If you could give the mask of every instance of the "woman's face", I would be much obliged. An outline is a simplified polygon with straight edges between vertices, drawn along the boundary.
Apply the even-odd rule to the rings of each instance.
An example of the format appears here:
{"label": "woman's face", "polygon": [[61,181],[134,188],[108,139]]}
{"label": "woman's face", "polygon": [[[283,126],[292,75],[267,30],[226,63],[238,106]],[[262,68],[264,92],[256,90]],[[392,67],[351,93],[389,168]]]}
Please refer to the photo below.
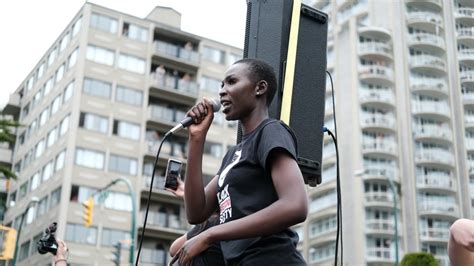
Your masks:
{"label": "woman's face", "polygon": [[238,63],[229,67],[225,74],[220,91],[219,90],[220,101],[223,107],[222,111],[225,115],[227,120],[239,120],[249,115],[256,106],[256,83],[250,79],[250,73],[246,63]]}

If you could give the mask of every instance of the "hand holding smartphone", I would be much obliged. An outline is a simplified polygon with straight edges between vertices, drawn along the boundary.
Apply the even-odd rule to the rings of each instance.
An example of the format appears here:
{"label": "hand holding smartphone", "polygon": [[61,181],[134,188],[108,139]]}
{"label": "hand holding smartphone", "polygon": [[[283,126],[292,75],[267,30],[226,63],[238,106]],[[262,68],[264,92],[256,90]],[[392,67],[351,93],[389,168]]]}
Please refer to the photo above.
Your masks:
{"label": "hand holding smartphone", "polygon": [[172,190],[176,190],[178,187],[178,178],[181,179],[182,162],[174,159],[169,159],[167,165],[166,173],[165,178],[165,182],[164,187]]}

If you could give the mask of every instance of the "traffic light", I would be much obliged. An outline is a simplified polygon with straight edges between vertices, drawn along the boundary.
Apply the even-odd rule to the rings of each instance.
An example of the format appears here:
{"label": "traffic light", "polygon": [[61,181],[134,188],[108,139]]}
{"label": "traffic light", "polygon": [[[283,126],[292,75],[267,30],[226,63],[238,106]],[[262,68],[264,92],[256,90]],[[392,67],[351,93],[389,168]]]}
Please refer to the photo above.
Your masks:
{"label": "traffic light", "polygon": [[118,243],[114,244],[114,251],[113,249],[112,253],[114,256],[114,258],[112,260],[116,266],[118,266],[120,265],[121,257],[121,252],[122,246],[121,242],[116,242]]}
{"label": "traffic light", "polygon": [[93,213],[94,204],[94,200],[93,198],[89,198],[89,199],[82,203],[85,208],[84,211],[84,215],[83,217],[85,222],[85,226],[89,228],[92,223]]}
{"label": "traffic light", "polygon": [[0,225],[0,230],[3,231],[3,247],[0,254],[0,260],[9,260],[13,258],[15,249],[17,235],[17,231],[13,228],[6,227]]}

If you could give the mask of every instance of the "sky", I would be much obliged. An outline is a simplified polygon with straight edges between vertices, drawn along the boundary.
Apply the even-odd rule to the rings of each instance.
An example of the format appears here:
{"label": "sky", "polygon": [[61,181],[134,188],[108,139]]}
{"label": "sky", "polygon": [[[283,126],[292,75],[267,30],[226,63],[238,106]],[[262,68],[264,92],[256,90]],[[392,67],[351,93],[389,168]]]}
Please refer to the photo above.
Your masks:
{"label": "sky", "polygon": [[[0,44],[0,110],[9,99],[9,94],[16,90],[48,49],[59,36],[86,1],[82,0],[15,0],[5,2],[0,10],[0,25],[2,25],[2,40]],[[238,47],[243,49],[245,29],[246,9],[246,0],[100,0],[91,0],[90,2],[141,18],[145,17],[156,5],[170,7],[181,13],[181,27],[184,31]]]}

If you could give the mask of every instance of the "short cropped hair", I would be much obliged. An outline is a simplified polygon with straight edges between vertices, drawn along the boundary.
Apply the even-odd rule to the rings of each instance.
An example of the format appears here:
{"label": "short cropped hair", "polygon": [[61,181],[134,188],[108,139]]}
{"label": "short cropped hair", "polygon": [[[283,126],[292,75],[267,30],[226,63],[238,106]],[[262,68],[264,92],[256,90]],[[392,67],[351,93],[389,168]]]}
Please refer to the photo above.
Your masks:
{"label": "short cropped hair", "polygon": [[237,61],[233,64],[243,63],[247,65],[251,76],[250,79],[256,83],[262,80],[264,80],[267,82],[268,86],[266,101],[267,106],[269,106],[273,99],[277,89],[277,84],[276,75],[273,67],[264,61],[259,59],[251,58],[245,58]]}

